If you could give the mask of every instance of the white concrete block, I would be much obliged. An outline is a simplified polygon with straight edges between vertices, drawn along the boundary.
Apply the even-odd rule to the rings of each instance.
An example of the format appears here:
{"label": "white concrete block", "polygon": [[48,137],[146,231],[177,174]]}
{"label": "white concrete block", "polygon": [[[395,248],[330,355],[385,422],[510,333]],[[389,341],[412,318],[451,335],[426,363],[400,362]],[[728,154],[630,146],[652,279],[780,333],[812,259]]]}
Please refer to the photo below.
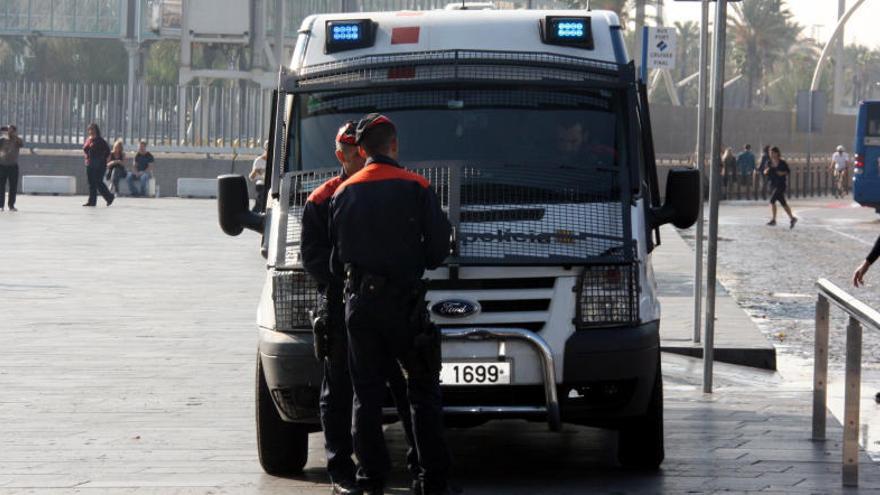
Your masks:
{"label": "white concrete block", "polygon": [[73,176],[53,176],[31,175],[23,175],[21,185],[23,194],[41,194],[64,195],[74,195],[76,192],[76,178]]}
{"label": "white concrete block", "polygon": [[185,198],[217,198],[217,179],[213,178],[177,178],[177,196]]}
{"label": "white concrete block", "polygon": [[[157,197],[156,192],[156,181],[155,177],[151,177],[148,183],[147,188],[146,197]],[[122,196],[132,196],[128,186],[126,179],[122,179],[119,183],[119,189],[118,193]],[[105,179],[104,181],[109,190],[111,187],[111,181]]]}

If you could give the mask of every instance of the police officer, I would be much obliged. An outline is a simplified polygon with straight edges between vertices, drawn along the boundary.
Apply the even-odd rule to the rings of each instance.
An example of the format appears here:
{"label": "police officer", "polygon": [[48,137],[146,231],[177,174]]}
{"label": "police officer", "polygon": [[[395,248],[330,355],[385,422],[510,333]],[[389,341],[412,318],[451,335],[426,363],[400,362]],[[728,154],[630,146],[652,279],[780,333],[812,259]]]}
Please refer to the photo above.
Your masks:
{"label": "police officer", "polygon": [[402,365],[406,373],[420,472],[419,483],[414,485],[418,492],[431,495],[448,493],[447,481],[450,459],[443,431],[439,377],[440,359],[439,334],[428,324],[422,279],[425,269],[438,267],[450,252],[450,225],[428,181],[420,175],[406,171],[397,163],[398,147],[396,128],[389,118],[378,114],[368,114],[358,124],[356,138],[361,156],[366,158],[365,166],[336,189],[331,202],[329,226],[333,249],[331,268],[335,274],[345,274],[346,327],[348,332],[350,370],[354,388],[354,451],[360,464],[358,480],[368,494],[381,494],[390,468],[389,458],[382,430],[382,408],[384,385],[391,373]]}
{"label": "police officer", "polygon": [[[306,203],[302,219],[301,246],[304,267],[319,283],[319,305],[315,321],[316,353],[323,363],[324,375],[320,400],[320,411],[325,440],[326,455],[333,494],[362,494],[355,480],[355,467],[351,458],[353,450],[351,432],[352,404],[352,386],[348,368],[348,359],[343,310],[343,280],[330,274],[329,263],[331,250],[328,229],[328,213],[329,199],[340,184],[364,166],[364,158],[360,157],[355,141],[356,122],[345,122],[336,135],[336,156],[342,167],[340,175],[330,179],[313,191]],[[406,386],[402,373],[388,375],[393,395],[409,443],[408,464],[411,472],[417,473],[418,463],[412,432],[409,404],[406,398]]]}

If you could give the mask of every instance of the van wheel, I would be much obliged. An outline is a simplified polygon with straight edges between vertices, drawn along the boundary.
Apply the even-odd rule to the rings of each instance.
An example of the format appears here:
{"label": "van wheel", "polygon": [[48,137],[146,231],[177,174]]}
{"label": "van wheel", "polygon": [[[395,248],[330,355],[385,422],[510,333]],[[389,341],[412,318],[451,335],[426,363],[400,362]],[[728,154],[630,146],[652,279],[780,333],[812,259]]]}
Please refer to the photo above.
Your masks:
{"label": "van wheel", "polygon": [[638,469],[657,469],[665,457],[663,415],[663,397],[662,378],[658,356],[657,371],[653,390],[646,414],[643,416],[627,422],[619,431],[618,444],[618,459],[623,467]]}
{"label": "van wheel", "polygon": [[282,419],[275,407],[264,375],[259,355],[258,354],[256,372],[256,420],[257,446],[260,463],[265,472],[271,475],[285,475],[301,473],[307,461],[308,453],[308,439],[309,431],[307,425],[287,422]]}

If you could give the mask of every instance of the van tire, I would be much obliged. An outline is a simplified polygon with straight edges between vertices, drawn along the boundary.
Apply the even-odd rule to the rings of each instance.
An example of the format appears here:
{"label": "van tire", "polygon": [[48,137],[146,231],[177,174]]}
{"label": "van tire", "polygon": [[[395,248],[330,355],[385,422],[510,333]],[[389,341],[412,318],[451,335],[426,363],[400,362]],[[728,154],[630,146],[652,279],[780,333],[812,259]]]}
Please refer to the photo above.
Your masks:
{"label": "van tire", "polygon": [[256,370],[256,421],[257,447],[261,466],[267,474],[279,476],[301,473],[307,461],[308,455],[308,444],[309,430],[307,425],[287,422],[282,419],[277,410],[270,393],[263,371],[261,361],[258,354]]}
{"label": "van tire", "polygon": [[652,470],[658,469],[665,457],[663,415],[663,393],[661,369],[658,355],[658,363],[654,386],[645,415],[629,421],[620,428],[618,439],[618,460],[623,467],[635,469]]}

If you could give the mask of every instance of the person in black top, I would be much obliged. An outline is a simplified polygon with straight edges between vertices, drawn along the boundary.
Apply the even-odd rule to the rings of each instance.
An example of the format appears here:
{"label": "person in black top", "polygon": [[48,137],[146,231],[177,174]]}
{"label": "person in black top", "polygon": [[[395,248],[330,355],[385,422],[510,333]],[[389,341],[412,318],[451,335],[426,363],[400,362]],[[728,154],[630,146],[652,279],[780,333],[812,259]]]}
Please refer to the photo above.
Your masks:
{"label": "person in black top", "polygon": [[106,201],[108,207],[111,205],[115,198],[104,183],[103,179],[106,172],[106,167],[111,150],[108,144],[101,136],[100,130],[96,123],[91,123],[87,128],[88,138],[85,143],[83,149],[87,171],[87,175],[89,187],[89,197],[87,202],[83,206],[88,207],[92,207],[96,206],[98,191]]}
{"label": "person in black top", "polygon": [[772,147],[770,154],[770,160],[767,164],[764,174],[768,177],[772,190],[770,200],[772,219],[766,224],[771,226],[776,225],[777,208],[775,203],[779,202],[790,219],[790,228],[794,228],[798,220],[793,214],[786,200],[785,195],[787,184],[787,179],[790,173],[790,169],[787,163],[781,159],[781,153],[779,147]]}
{"label": "person in black top", "polygon": [[428,180],[420,175],[404,170],[397,161],[398,145],[396,128],[389,118],[378,114],[368,114],[359,123],[356,137],[360,154],[367,159],[364,167],[337,188],[331,201],[329,225],[332,248],[331,271],[346,278],[345,297],[350,369],[354,390],[354,450],[359,462],[358,480],[367,494],[382,494],[390,463],[382,429],[382,409],[386,382],[395,367],[402,366],[406,374],[420,471],[418,491],[429,495],[450,493],[447,482],[450,460],[442,423],[442,403],[439,383],[440,345],[438,330],[429,324],[422,278],[425,270],[438,267],[449,254],[451,227]]}
{"label": "person in black top", "polygon": [[880,237],[878,237],[869,253],[864,261],[858,266],[853,275],[852,282],[855,287],[859,287],[864,285],[864,277],[870,267],[880,256]]}
{"label": "person in black top", "polygon": [[[355,480],[355,467],[351,458],[353,451],[351,430],[353,393],[348,363],[348,348],[344,322],[343,279],[330,273],[331,247],[328,226],[329,203],[332,195],[345,180],[363,168],[365,159],[359,155],[355,140],[356,122],[348,121],[340,128],[336,137],[336,157],[341,165],[340,174],[324,182],[311,193],[305,205],[302,218],[301,247],[303,267],[318,283],[319,303],[315,325],[316,353],[322,362],[324,371],[320,399],[320,414],[324,434],[328,473],[331,479],[333,495],[349,495],[362,493]],[[400,369],[391,369],[388,381],[409,445],[407,460],[409,470],[416,477],[419,471],[405,381]]]}
{"label": "person in black top", "polygon": [[134,159],[134,169],[126,178],[131,195],[136,197],[141,196],[147,196],[149,183],[152,176],[152,165],[155,160],[153,156],[146,148],[147,142],[142,139],[139,143],[139,147]]}

